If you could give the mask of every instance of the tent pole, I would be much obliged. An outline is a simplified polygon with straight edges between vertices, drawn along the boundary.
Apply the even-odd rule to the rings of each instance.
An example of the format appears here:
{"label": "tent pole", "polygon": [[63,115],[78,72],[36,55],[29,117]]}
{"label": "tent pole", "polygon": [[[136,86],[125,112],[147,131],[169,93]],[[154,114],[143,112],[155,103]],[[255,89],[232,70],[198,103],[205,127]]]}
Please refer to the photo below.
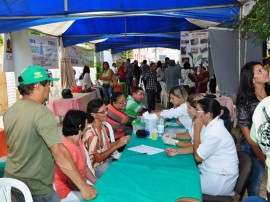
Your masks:
{"label": "tent pole", "polygon": [[64,0],[64,9],[65,13],[68,13],[68,0]]}

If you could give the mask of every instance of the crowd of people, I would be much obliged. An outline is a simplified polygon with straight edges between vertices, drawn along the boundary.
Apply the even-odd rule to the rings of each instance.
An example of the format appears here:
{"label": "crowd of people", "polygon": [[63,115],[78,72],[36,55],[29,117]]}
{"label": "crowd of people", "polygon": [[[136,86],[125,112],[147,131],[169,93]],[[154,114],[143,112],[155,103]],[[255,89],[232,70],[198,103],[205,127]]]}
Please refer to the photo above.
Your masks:
{"label": "crowd of people", "polygon": [[[48,98],[51,82],[59,79],[48,77],[44,69],[38,66],[30,66],[24,69],[18,78],[19,84],[18,88],[22,98],[15,103],[4,115],[4,125],[7,136],[8,154],[4,176],[18,179],[24,182],[29,188],[35,201],[79,201],[83,199],[91,200],[99,193],[93,186],[114,160],[112,154],[117,151],[121,153],[129,142],[132,131],[131,122],[147,111],[166,118],[175,118],[178,125],[184,126],[186,131],[178,134],[170,133],[164,134],[162,138],[164,144],[176,146],[165,150],[168,157],[193,153],[199,168],[202,193],[212,195],[232,195],[239,173],[237,152],[234,140],[225,126],[224,114],[226,110],[215,98],[204,97],[209,79],[209,74],[203,66],[199,67],[199,75],[191,69],[187,62],[182,70],[175,65],[175,61],[166,57],[166,61],[162,66],[161,62],[148,64],[144,60],[140,68],[135,60],[133,64],[127,59],[127,64],[122,63],[118,69],[111,70],[108,63],[104,62],[99,79],[103,81],[102,89],[106,99],[95,99],[90,101],[87,106],[87,111],[71,110],[67,113],[63,121],[62,140],[58,132],[58,125],[51,111],[43,104]],[[249,181],[248,196],[259,196],[259,191],[266,162],[267,151],[260,148],[266,144],[256,137],[256,131],[250,129],[253,123],[252,116],[257,105],[265,98],[270,95],[269,75],[259,62],[249,62],[241,69],[240,82],[236,103],[239,125],[241,132],[241,149],[250,155],[252,159],[252,170]],[[172,108],[159,111],[155,109],[158,81],[165,81]],[[128,94],[127,98],[122,92],[114,92],[110,90],[110,81],[113,74],[118,74],[120,80],[127,82]],[[112,127],[115,141],[111,141],[104,123],[108,122]],[[22,201],[23,195],[12,189],[13,201]],[[142,78],[144,88],[137,85],[133,86],[133,75],[137,79]],[[142,102],[146,91],[147,98],[147,107]],[[179,79],[183,79],[182,85],[179,85]],[[84,76],[90,73],[86,69]],[[89,88],[86,83],[85,89]],[[267,187],[267,196],[269,191]]]}

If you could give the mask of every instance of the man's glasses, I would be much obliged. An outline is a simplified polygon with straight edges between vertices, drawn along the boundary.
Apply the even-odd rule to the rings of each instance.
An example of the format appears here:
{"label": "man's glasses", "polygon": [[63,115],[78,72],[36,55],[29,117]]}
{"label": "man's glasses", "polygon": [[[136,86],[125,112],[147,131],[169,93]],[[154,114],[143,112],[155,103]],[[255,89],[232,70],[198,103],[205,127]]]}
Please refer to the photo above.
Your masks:
{"label": "man's glasses", "polygon": [[108,112],[108,109],[106,109],[104,110],[99,112],[95,112],[99,114],[104,114]]}
{"label": "man's glasses", "polygon": [[127,103],[127,99],[121,101],[117,101],[117,103],[122,104]]}

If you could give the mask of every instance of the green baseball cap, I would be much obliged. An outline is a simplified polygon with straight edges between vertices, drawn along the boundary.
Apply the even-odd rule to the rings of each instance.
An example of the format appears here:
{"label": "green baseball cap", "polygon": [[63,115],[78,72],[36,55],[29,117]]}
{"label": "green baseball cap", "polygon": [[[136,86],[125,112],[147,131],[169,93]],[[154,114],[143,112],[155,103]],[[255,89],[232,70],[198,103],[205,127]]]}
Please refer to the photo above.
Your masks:
{"label": "green baseball cap", "polygon": [[[22,72],[20,74],[21,79],[19,80],[19,83],[20,84],[31,84],[40,82],[48,80],[49,81],[57,81],[60,79],[58,78],[50,78],[43,67],[39,66],[29,66],[22,70]],[[21,80],[22,79],[22,81],[20,81]]]}

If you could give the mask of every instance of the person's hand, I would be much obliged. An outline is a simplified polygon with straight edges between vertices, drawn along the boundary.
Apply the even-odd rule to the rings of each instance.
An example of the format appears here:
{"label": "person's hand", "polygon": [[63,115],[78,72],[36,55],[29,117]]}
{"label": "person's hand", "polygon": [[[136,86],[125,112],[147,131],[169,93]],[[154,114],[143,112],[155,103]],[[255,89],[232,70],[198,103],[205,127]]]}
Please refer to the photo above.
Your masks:
{"label": "person's hand", "polygon": [[165,138],[169,137],[170,138],[175,139],[176,138],[176,134],[170,133],[165,133],[162,137],[162,139]]}
{"label": "person's hand", "polygon": [[266,164],[265,163],[266,158],[265,155],[261,152],[258,154],[255,153],[255,155],[258,161],[262,163],[262,164]]}
{"label": "person's hand", "polygon": [[179,154],[178,151],[178,150],[179,149],[169,148],[165,150],[165,153],[169,156],[175,156]]}
{"label": "person's hand", "polygon": [[200,117],[197,117],[197,115],[194,121],[194,130],[201,130],[203,126],[203,120],[202,119],[204,118]]}
{"label": "person's hand", "polygon": [[83,199],[88,200],[94,199],[96,196],[97,195],[97,191],[93,186],[86,184],[80,191],[81,194]]}
{"label": "person's hand", "polygon": [[164,139],[163,137],[163,142],[166,144],[176,146],[176,144],[180,141],[171,138],[169,137],[165,137]]}
{"label": "person's hand", "polygon": [[119,139],[118,142],[118,146],[121,147],[125,145],[130,142],[130,135],[126,136],[124,136]]}

